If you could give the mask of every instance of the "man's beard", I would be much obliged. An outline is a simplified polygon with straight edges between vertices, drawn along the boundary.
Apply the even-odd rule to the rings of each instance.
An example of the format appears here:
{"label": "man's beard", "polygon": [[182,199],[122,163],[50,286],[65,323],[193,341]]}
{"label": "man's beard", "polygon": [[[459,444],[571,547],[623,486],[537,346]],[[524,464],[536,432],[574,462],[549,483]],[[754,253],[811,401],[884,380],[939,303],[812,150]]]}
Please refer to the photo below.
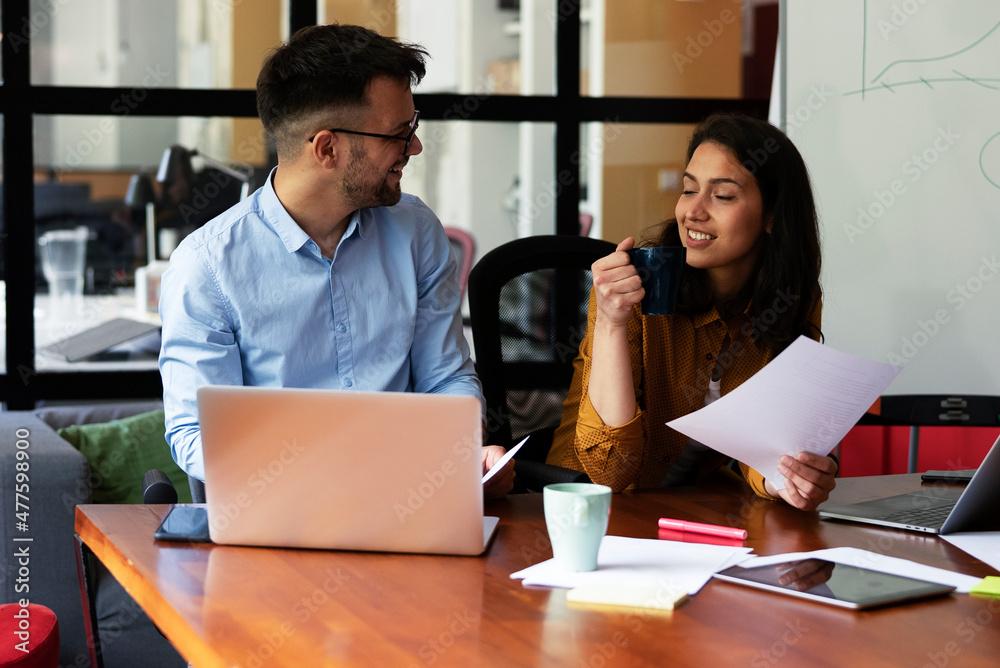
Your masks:
{"label": "man's beard", "polygon": [[386,175],[382,176],[381,180],[377,180],[377,171],[366,153],[359,146],[351,145],[351,158],[346,170],[343,182],[342,189],[345,198],[355,209],[362,208],[385,206],[393,206],[401,200],[401,189],[398,183],[395,187],[388,185]]}

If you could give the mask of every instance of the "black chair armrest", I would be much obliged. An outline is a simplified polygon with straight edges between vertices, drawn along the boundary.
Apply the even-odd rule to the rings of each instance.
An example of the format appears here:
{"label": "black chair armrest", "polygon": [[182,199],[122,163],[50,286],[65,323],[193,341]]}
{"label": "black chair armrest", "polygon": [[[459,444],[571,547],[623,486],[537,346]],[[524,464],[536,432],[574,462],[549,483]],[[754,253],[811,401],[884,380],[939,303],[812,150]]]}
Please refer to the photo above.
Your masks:
{"label": "black chair armrest", "polygon": [[515,491],[539,492],[548,484],[577,482],[588,483],[591,481],[586,473],[542,462],[517,459],[515,456]]}
{"label": "black chair armrest", "polygon": [[142,479],[142,498],[144,504],[170,504],[177,503],[178,497],[176,490],[168,476],[160,470],[152,469],[145,473]]}
{"label": "black chair armrest", "polygon": [[188,477],[189,487],[192,497],[192,503],[206,503],[205,483],[202,481],[189,475]]}
{"label": "black chair armrest", "polygon": [[[142,496],[144,504],[177,503],[178,497],[176,490],[168,477],[161,471],[153,469],[143,475],[142,484]],[[193,503],[205,503],[205,487],[203,482],[188,475],[188,481]]]}

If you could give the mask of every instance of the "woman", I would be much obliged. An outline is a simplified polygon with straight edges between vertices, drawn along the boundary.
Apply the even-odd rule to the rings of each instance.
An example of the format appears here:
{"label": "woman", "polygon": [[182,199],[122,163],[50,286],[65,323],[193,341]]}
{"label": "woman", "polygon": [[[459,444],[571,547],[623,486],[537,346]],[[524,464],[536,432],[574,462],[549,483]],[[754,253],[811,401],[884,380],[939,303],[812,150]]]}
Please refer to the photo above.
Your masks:
{"label": "woman", "polygon": [[[744,382],[801,334],[819,340],[821,300],[818,224],[806,167],[796,148],[784,134],[764,121],[729,114],[711,116],[696,128],[688,147],[682,192],[675,209],[675,218],[663,223],[645,246],[684,246],[687,250],[677,314],[670,316],[642,316],[638,307],[644,293],[636,270],[625,251],[634,246],[632,237],[621,242],[614,253],[595,262],[587,333],[574,364],[574,377],[548,462],[587,472],[592,480],[617,490],[689,483],[725,462],[725,458],[665,426],[665,422],[698,409]],[[834,459],[805,452],[781,460],[784,489],[778,490],[758,473],[741,463],[741,473],[760,496],[784,499],[794,507],[811,510],[828,497],[837,467]]]}

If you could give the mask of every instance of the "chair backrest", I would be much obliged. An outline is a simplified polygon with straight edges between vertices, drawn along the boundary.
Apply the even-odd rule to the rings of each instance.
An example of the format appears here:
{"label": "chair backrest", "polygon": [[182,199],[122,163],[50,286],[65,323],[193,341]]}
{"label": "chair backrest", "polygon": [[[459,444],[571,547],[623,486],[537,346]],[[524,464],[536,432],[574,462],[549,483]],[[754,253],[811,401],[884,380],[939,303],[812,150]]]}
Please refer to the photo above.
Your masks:
{"label": "chair backrest", "polygon": [[981,426],[990,427],[1000,425],[1000,397],[979,395],[887,395],[880,398],[880,411],[877,417],[866,415],[865,424],[928,426]]}
{"label": "chair backrest", "polygon": [[466,290],[469,276],[474,261],[475,251],[475,243],[474,239],[470,233],[466,231],[455,227],[445,226],[444,228],[452,248],[455,253],[459,267],[459,278],[461,294],[464,297]]}
{"label": "chair backrest", "polygon": [[899,426],[910,426],[910,435],[907,462],[907,471],[913,473],[917,471],[919,455],[920,426],[970,427],[996,427],[1000,421],[1000,396],[980,395],[886,395],[879,398],[878,409],[867,413],[859,420],[858,425]]}
{"label": "chair backrest", "polygon": [[592,281],[590,267],[593,262],[615,250],[615,245],[607,241],[572,235],[544,235],[514,240],[491,250],[473,267],[469,281],[469,305],[477,368],[487,405],[487,442],[509,447],[528,434],[557,426],[561,418],[562,407],[573,373],[572,364],[587,327],[587,307]]}

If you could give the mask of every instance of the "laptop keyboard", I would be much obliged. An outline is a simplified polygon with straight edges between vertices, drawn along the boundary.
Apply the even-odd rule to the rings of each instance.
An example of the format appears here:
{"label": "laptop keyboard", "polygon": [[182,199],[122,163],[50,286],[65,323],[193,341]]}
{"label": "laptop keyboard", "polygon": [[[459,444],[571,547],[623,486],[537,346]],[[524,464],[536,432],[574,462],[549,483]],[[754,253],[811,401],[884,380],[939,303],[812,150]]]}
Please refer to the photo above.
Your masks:
{"label": "laptop keyboard", "polygon": [[932,527],[943,524],[954,507],[952,504],[947,506],[940,507],[924,510],[909,510],[879,517],[881,520],[915,525]]}

